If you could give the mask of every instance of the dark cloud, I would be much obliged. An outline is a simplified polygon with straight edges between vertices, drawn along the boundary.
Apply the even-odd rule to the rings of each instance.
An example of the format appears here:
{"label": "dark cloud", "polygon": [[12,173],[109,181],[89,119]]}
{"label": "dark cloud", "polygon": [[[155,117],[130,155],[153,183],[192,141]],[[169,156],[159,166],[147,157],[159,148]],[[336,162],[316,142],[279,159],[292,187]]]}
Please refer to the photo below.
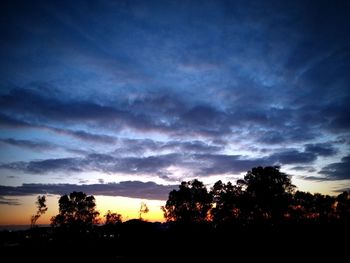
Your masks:
{"label": "dark cloud", "polygon": [[19,120],[3,114],[1,112],[0,115],[0,126],[3,127],[11,127],[20,128],[31,127],[31,125],[30,124],[25,122],[26,121]]}
{"label": "dark cloud", "polygon": [[289,150],[285,150],[278,152],[277,152],[269,156],[269,160],[275,163],[286,164],[310,163],[311,163],[317,159],[317,157],[315,153],[309,152],[301,152],[295,149],[287,149]]}
{"label": "dark cloud", "polygon": [[333,191],[340,193],[346,192],[350,192],[350,188],[339,188],[341,189],[336,189]]}
{"label": "dark cloud", "polygon": [[21,162],[17,162],[5,164],[0,165],[0,168],[14,170],[24,171],[29,173],[38,174],[42,174],[50,172],[64,171],[77,172],[81,172],[83,167],[82,163],[85,160],[78,158],[62,158],[60,159],[48,159],[39,161]]}
{"label": "dark cloud", "polygon": [[20,170],[28,173],[39,174],[43,174],[51,172],[71,172],[96,171],[107,173],[144,174],[155,175],[163,177],[172,175],[165,169],[173,165],[191,169],[194,176],[206,176],[214,174],[242,172],[246,171],[255,166],[264,164],[268,162],[266,159],[245,159],[240,156],[200,154],[178,154],[172,153],[162,155],[142,157],[115,157],[105,154],[91,154],[83,158],[72,158],[50,159],[40,161],[18,162],[3,164],[0,167],[1,169]]}
{"label": "dark cloud", "polygon": [[[333,102],[333,103],[326,106],[322,108],[321,114],[326,117],[328,121],[327,124],[326,128],[331,131],[336,133],[345,132],[349,131],[350,127],[350,122],[348,117],[350,113],[350,107],[348,103],[348,102],[350,98],[349,94],[343,91],[338,91],[341,96],[341,97],[334,101]],[[350,83],[350,77],[349,80],[345,83]],[[348,67],[350,70],[350,65]]]}
{"label": "dark cloud", "polygon": [[57,128],[45,127],[48,129],[56,133],[71,136],[78,139],[91,142],[107,144],[112,144],[116,143],[117,139],[114,137],[106,135],[100,134],[95,134],[81,130],[75,131],[65,129]]}
{"label": "dark cloud", "polygon": [[313,153],[319,156],[331,156],[336,154],[337,152],[337,151],[332,143],[317,143],[315,144],[306,144],[305,147],[305,152]]}
{"label": "dark cloud", "polygon": [[[18,199],[9,198],[2,196],[0,196],[0,205],[9,205],[16,206],[21,204]],[[0,188],[1,190],[1,185]]]}
{"label": "dark cloud", "polygon": [[201,141],[191,141],[185,142],[175,141],[171,141],[167,143],[166,143],[161,147],[164,149],[168,149],[174,151],[188,153],[214,153],[224,149],[222,146],[212,145],[205,143]]}
{"label": "dark cloud", "polygon": [[311,166],[294,166],[296,167],[292,167],[291,169],[297,171],[304,171],[309,172],[311,173],[316,171],[317,170],[313,167]]}
{"label": "dark cloud", "polygon": [[332,181],[332,179],[322,176],[313,176],[305,175],[300,177],[302,178],[300,179],[311,181],[321,182],[328,181]]}
{"label": "dark cloud", "polygon": [[171,154],[155,156],[141,157],[128,157],[116,158],[110,155],[104,154],[91,154],[83,158],[70,158],[48,159],[39,161],[21,162],[16,162],[0,165],[0,168],[4,169],[17,170],[23,171],[34,174],[43,174],[51,172],[73,172],[94,171],[98,171],[108,173],[113,173],[118,172],[130,174],[157,174],[163,169],[173,164],[180,162],[179,155],[175,154]]}
{"label": "dark cloud", "polygon": [[247,171],[253,167],[266,164],[268,161],[263,158],[251,159],[247,159],[242,156],[238,155],[222,155],[198,154],[194,156],[194,158],[197,164],[198,174],[206,176],[216,174],[240,173]]}
{"label": "dark cloud", "polygon": [[313,130],[306,129],[301,127],[297,127],[302,125],[302,123],[300,123],[295,127],[283,127],[283,126],[277,129],[273,129],[271,128],[266,131],[261,132],[259,131],[257,135],[257,141],[261,143],[268,144],[275,144],[277,145],[283,143],[293,143],[309,141],[317,137],[317,132]]}
{"label": "dark cloud", "polygon": [[[198,104],[194,101],[187,100],[180,95],[175,93],[172,98],[161,94],[157,96],[151,93],[128,102],[121,100],[105,102],[103,105],[92,100],[86,101],[78,99],[63,100],[51,95],[42,94],[35,90],[13,89],[7,94],[0,96],[0,110],[7,115],[2,115],[0,119],[2,125],[25,128],[32,127],[47,129],[57,133],[72,136],[83,140],[108,144],[116,142],[116,138],[107,135],[95,134],[82,130],[75,131],[61,128],[55,128],[54,126],[63,122],[66,126],[72,123],[79,123],[87,129],[91,126],[99,126],[106,130],[112,130],[116,131],[129,128],[143,132],[158,132],[181,137],[198,135],[213,138],[218,138],[230,135],[234,129],[240,129],[260,143],[273,144],[303,142],[309,141],[320,135],[320,131],[313,128],[312,117],[302,117],[304,108],[296,109],[288,108],[280,109],[260,101],[255,105],[245,108],[239,106],[246,103],[252,99],[244,97],[239,99],[235,107],[230,107],[225,110],[208,104]],[[341,110],[338,111],[327,118],[334,120],[334,116],[340,116]],[[323,109],[318,108],[318,113]]]}
{"label": "dark cloud", "polygon": [[25,114],[29,116],[35,117],[44,121],[52,120],[61,121],[87,121],[99,118],[102,121],[113,118],[117,118],[119,116],[124,114],[111,107],[100,105],[92,102],[84,101],[66,101],[60,100],[52,96],[48,96],[38,92],[40,91],[25,89],[12,89],[9,94],[3,94],[0,98],[0,108],[2,112],[9,112],[13,114],[21,115]]}
{"label": "dark cloud", "polygon": [[325,175],[327,180],[349,180],[350,178],[350,155],[343,157],[340,162],[330,164],[322,168],[320,172],[318,173]]}
{"label": "dark cloud", "polygon": [[[0,186],[0,194],[3,196],[16,196],[40,194],[50,194],[63,195],[75,191],[81,191],[93,195],[116,196],[122,196],[126,197],[147,199],[166,200],[170,191],[177,188],[177,185],[160,185],[153,182],[127,181],[124,181],[119,183],[110,183],[106,184],[102,183],[98,184],[85,184],[81,185],[71,184],[24,184],[21,186]],[[11,204],[16,204],[14,200],[11,203],[11,199],[3,199]]]}
{"label": "dark cloud", "polygon": [[196,140],[192,141],[170,141],[164,142],[156,141],[148,139],[138,139],[140,140],[132,139],[124,139],[119,141],[121,144],[119,148],[114,152],[119,153],[138,154],[143,154],[148,151],[155,152],[169,151],[173,152],[182,153],[214,153],[224,149],[224,147],[222,146],[215,145]]}
{"label": "dark cloud", "polygon": [[66,135],[85,141],[100,143],[111,144],[115,143],[117,140],[116,138],[111,136],[100,134],[95,134],[81,130],[77,130],[77,131],[43,125],[35,124],[20,120],[15,118],[0,114],[0,126],[4,127],[17,128],[33,128],[46,130],[62,135]]}
{"label": "dark cloud", "polygon": [[19,170],[35,174],[42,174],[59,171],[66,172],[98,171],[106,173],[141,174],[155,175],[166,178],[172,175],[167,169],[172,166],[182,167],[191,170],[191,176],[208,176],[216,174],[239,173],[244,172],[256,166],[265,166],[279,164],[285,164],[312,163],[317,157],[314,153],[300,152],[294,149],[280,151],[267,156],[256,158],[250,158],[246,156],[238,155],[230,155],[210,153],[194,153],[189,151],[181,153],[174,152],[165,154],[153,155],[141,157],[131,156],[115,156],[112,154],[89,154],[84,157],[74,158],[46,159],[47,160],[24,162],[15,162],[0,165],[1,169]]}
{"label": "dark cloud", "polygon": [[40,151],[45,150],[53,150],[59,148],[57,145],[47,142],[38,142],[27,140],[20,140],[9,138],[5,139],[0,139],[0,143],[6,144],[28,149]]}

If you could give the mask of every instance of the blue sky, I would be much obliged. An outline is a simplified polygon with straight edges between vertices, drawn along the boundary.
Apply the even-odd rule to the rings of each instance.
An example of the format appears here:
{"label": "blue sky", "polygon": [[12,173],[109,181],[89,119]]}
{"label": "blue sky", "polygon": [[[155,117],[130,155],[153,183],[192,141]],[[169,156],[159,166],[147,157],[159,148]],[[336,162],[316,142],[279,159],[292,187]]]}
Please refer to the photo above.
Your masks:
{"label": "blue sky", "polygon": [[9,204],[7,196],[44,193],[61,194],[74,188],[86,191],[90,194],[114,195],[165,200],[169,189],[183,180],[198,178],[209,185],[217,180],[234,181],[255,166],[281,165],[283,171],[293,175],[293,180],[301,190],[333,193],[349,188],[350,176],[350,111],[349,102],[350,64],[349,3],[344,1],[12,1],[2,4],[0,34],[0,193],[2,204]]}

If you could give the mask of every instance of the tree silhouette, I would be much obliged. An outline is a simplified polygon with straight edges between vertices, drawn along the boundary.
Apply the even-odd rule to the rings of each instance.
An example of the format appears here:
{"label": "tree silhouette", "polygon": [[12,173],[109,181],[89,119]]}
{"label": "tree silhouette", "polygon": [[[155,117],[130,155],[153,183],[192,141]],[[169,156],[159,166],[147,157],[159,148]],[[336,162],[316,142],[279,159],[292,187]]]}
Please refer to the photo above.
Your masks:
{"label": "tree silhouette", "polygon": [[106,218],[105,223],[105,225],[115,225],[119,223],[122,223],[122,215],[117,213],[112,213],[109,209],[106,214],[103,216]]}
{"label": "tree silhouette", "polygon": [[245,189],[244,202],[241,203],[241,210],[247,219],[262,220],[270,219],[277,220],[283,220],[284,216],[287,211],[292,199],[292,194],[295,188],[291,181],[290,177],[287,174],[280,172],[280,167],[276,166],[270,166],[268,167],[258,167],[254,168],[245,175],[243,180],[237,180],[237,185]]}
{"label": "tree silhouette", "polygon": [[344,192],[338,195],[336,199],[336,211],[338,218],[339,218],[343,221],[349,223],[350,221],[350,191],[344,191]]}
{"label": "tree silhouette", "polygon": [[31,216],[31,227],[34,227],[37,221],[40,217],[40,216],[44,214],[48,209],[46,205],[46,197],[45,195],[41,196],[39,195],[35,204],[36,204],[37,210],[36,214]]}
{"label": "tree silhouette", "polygon": [[165,206],[161,207],[164,213],[164,216],[167,221],[176,221],[185,223],[196,222],[202,222],[208,220],[208,213],[211,207],[212,197],[210,193],[209,194],[204,184],[196,179],[188,182],[182,182],[178,190],[174,190],[169,193],[169,196]]}
{"label": "tree silhouette", "polygon": [[215,224],[231,223],[239,218],[240,212],[239,206],[240,208],[241,199],[243,194],[241,186],[233,185],[229,181],[226,185],[220,180],[214,184],[211,190],[211,194],[213,197],[213,207],[210,212],[212,219]]}
{"label": "tree silhouette", "polygon": [[296,222],[302,222],[306,220],[315,218],[316,212],[316,208],[314,204],[314,197],[312,193],[300,191],[296,191],[293,197],[293,200],[289,208],[289,209],[288,213],[291,219]]}
{"label": "tree silhouette", "polygon": [[74,191],[68,195],[64,195],[60,197],[59,202],[59,214],[53,217],[51,220],[53,226],[63,226],[73,228],[79,228],[90,227],[94,224],[98,222],[97,217],[99,216],[99,212],[95,210],[96,208],[95,200],[94,196],[88,196],[82,192],[76,192]]}
{"label": "tree silhouette", "polygon": [[142,214],[147,214],[149,211],[149,209],[146,203],[142,202],[141,201],[141,205],[139,211],[139,219],[142,220]]}

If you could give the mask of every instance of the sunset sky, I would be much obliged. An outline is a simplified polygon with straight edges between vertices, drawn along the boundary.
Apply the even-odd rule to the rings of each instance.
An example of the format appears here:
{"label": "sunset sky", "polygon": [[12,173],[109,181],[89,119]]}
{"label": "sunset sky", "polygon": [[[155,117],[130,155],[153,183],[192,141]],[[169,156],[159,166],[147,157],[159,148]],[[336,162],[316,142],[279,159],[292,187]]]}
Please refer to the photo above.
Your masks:
{"label": "sunset sky", "polygon": [[60,195],[76,190],[96,196],[98,209],[103,213],[108,209],[121,213],[125,219],[137,217],[141,201],[148,204],[151,212],[144,217],[149,220],[163,220],[160,206],[164,204],[169,192],[182,181],[197,178],[209,187],[218,180],[235,182],[254,166],[280,165],[282,171],[292,175],[292,181],[300,190],[334,195],[350,186],[350,1],[180,1],[78,1],[1,1],[0,13],[0,224],[28,224],[30,216],[35,212],[35,199],[38,194],[48,194],[48,212],[38,223],[48,223],[51,216],[57,213],[57,201]]}

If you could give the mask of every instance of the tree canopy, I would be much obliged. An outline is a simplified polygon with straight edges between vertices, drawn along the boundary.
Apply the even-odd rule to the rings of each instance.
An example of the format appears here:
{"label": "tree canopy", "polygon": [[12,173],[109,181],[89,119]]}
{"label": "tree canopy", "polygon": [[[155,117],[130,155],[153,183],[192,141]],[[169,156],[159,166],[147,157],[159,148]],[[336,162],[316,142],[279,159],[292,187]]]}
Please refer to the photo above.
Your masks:
{"label": "tree canopy", "polygon": [[290,176],[281,172],[279,166],[270,166],[268,167],[256,167],[247,172],[243,180],[238,180],[237,184],[245,189],[244,196],[244,202],[241,206],[242,212],[249,216],[252,216],[256,219],[271,219],[278,220],[284,217],[290,203],[295,186],[291,182]]}
{"label": "tree canopy", "polygon": [[76,227],[90,227],[98,221],[99,212],[96,209],[96,205],[94,196],[88,196],[82,192],[75,192],[75,191],[67,195],[67,194],[60,197],[59,202],[59,214],[55,216],[51,220],[53,226],[64,226],[73,228]]}
{"label": "tree canopy", "polygon": [[105,221],[105,225],[115,225],[121,223],[122,223],[122,215],[115,212],[113,212],[109,210],[108,210],[106,214],[103,216],[106,218]]}
{"label": "tree canopy", "polygon": [[276,166],[270,166],[266,167],[256,167],[247,172],[243,179],[238,180],[234,186],[231,182],[224,183],[220,180],[215,183],[209,193],[203,183],[197,180],[181,183],[178,190],[174,190],[170,192],[166,204],[163,208],[164,216],[167,221],[186,222],[196,222],[211,221],[216,225],[229,224],[236,223],[245,224],[261,222],[269,223],[300,222],[311,221],[324,222],[330,222],[335,220],[345,222],[350,219],[350,196],[349,192],[345,192],[335,197],[319,194],[320,193],[313,194],[300,191],[295,191],[296,187],[292,184],[290,176],[280,171],[280,168]]}
{"label": "tree canopy", "polygon": [[209,194],[207,190],[203,183],[196,179],[188,182],[182,182],[178,190],[174,190],[169,193],[169,197],[165,205],[162,209],[164,213],[164,216],[167,221],[175,221],[187,223],[194,222],[202,222],[207,220],[209,211],[211,207],[212,197],[210,193]]}

